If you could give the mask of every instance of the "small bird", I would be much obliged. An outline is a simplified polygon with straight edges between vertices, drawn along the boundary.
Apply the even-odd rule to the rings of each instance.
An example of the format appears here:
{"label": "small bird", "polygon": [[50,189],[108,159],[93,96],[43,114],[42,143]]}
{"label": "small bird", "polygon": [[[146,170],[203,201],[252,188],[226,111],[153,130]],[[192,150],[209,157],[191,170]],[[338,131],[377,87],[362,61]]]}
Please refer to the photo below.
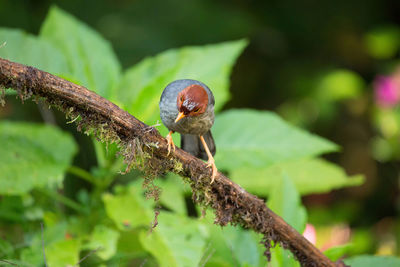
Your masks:
{"label": "small bird", "polygon": [[209,88],[203,83],[199,81],[187,79],[183,79],[174,81],[167,85],[162,94],[159,102],[160,114],[162,122],[170,131],[166,138],[168,142],[168,156],[171,149],[175,150],[175,146],[173,142],[172,135],[175,131],[181,134],[181,148],[191,154],[204,160],[208,159],[207,165],[212,168],[212,172],[211,183],[213,183],[217,172],[217,170],[213,156],[216,151],[215,143],[210,130],[214,122],[214,106],[215,102],[213,94]]}

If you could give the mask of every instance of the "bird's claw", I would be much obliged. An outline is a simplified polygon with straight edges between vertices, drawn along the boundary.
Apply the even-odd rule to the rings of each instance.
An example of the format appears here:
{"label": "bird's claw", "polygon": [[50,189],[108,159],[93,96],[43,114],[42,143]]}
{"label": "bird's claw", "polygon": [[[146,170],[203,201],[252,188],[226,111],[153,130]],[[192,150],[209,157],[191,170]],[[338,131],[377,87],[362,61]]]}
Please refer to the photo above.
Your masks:
{"label": "bird's claw", "polygon": [[214,181],[218,171],[217,170],[217,166],[216,168],[215,162],[213,158],[210,158],[207,162],[207,167],[211,167],[212,168],[211,183],[210,183],[211,185]]}
{"label": "bird's claw", "polygon": [[166,140],[167,138],[168,147],[168,151],[167,156],[169,156],[171,151],[171,146],[173,150],[175,153],[175,145],[173,141],[171,133],[167,135]]}

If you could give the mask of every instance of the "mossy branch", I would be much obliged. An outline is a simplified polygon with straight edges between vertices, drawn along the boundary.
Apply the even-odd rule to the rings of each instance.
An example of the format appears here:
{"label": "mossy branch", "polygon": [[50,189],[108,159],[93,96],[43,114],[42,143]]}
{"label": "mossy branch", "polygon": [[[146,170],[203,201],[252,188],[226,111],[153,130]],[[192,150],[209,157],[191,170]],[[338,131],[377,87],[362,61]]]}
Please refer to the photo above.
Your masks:
{"label": "mossy branch", "polygon": [[101,141],[114,142],[118,144],[128,166],[126,171],[139,162],[145,172],[153,175],[171,171],[190,179],[184,179],[191,184],[194,200],[215,210],[215,223],[223,226],[229,223],[239,224],[264,236],[263,243],[266,248],[265,256],[270,259],[270,248],[277,244],[291,251],[302,266],[345,266],[342,262],[333,263],[320,251],[289,225],[280,217],[270,210],[262,200],[249,193],[219,172],[214,183],[210,185],[210,179],[211,171],[204,162],[177,148],[175,152],[167,157],[167,142],[156,129],[145,124],[130,114],[104,98],[85,88],[35,68],[12,62],[0,58],[0,88],[11,88],[17,91],[22,101],[26,100],[32,96],[36,99],[41,98],[49,104],[65,112],[67,116],[78,123],[78,131],[83,128],[93,134]]}

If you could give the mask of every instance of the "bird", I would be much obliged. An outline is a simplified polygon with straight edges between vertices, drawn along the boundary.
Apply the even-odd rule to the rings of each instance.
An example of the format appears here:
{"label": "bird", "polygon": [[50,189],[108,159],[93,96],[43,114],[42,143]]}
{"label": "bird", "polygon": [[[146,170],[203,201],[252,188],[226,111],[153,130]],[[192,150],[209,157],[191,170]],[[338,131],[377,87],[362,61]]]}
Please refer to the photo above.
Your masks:
{"label": "bird", "polygon": [[217,174],[217,168],[213,157],[216,151],[215,143],[210,129],[214,123],[214,110],[215,100],[212,92],[207,85],[199,81],[190,79],[180,79],[169,83],[164,89],[160,98],[159,105],[161,119],[164,125],[168,128],[169,132],[166,137],[168,144],[168,156],[172,148],[175,152],[175,145],[172,138],[172,133],[177,132],[181,134],[181,148],[192,155],[202,159],[207,160],[207,166],[212,168],[211,183],[212,184]]}

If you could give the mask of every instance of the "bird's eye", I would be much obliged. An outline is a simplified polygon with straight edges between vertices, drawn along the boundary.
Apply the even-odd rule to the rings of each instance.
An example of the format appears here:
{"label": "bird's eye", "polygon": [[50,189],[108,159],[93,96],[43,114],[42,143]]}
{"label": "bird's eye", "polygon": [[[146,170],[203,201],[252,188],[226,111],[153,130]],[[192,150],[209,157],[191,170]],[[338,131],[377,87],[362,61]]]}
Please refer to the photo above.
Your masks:
{"label": "bird's eye", "polygon": [[180,99],[181,102],[183,102],[183,96],[181,96]]}
{"label": "bird's eye", "polygon": [[198,113],[200,110],[200,108],[198,108],[193,111],[194,113]]}

